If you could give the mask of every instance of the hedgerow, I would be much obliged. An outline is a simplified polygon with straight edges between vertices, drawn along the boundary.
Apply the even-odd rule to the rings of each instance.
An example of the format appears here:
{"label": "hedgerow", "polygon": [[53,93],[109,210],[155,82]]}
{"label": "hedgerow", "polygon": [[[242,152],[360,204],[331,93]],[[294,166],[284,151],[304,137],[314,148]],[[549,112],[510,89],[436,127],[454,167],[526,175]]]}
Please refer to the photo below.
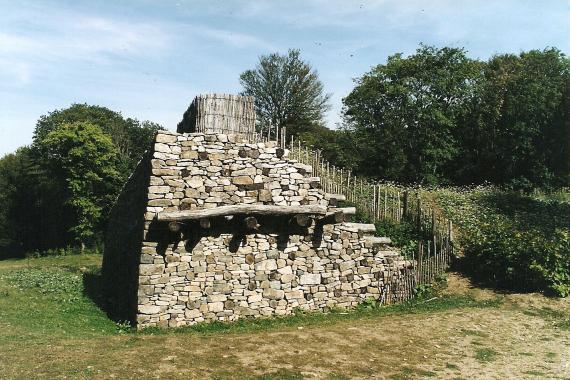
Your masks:
{"label": "hedgerow", "polygon": [[469,190],[439,190],[432,193],[443,210],[458,224],[460,244],[464,254],[464,266],[476,279],[489,282],[504,288],[527,291],[543,291],[562,297],[570,295],[570,204],[556,200],[538,199],[516,193],[505,193],[492,188],[477,188]]}

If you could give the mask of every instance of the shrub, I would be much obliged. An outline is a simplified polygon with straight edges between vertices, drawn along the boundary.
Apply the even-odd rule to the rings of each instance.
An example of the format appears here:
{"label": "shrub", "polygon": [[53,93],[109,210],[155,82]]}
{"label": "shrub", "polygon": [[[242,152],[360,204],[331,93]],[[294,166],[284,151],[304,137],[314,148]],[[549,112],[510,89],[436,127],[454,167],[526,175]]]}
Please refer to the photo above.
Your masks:
{"label": "shrub", "polygon": [[477,189],[467,192],[441,191],[435,194],[445,211],[460,225],[460,243],[464,250],[466,269],[478,280],[488,281],[505,288],[528,291],[543,291],[563,297],[570,295],[570,233],[569,224],[570,212],[568,204],[551,200],[545,201],[514,193],[507,193],[492,189]]}

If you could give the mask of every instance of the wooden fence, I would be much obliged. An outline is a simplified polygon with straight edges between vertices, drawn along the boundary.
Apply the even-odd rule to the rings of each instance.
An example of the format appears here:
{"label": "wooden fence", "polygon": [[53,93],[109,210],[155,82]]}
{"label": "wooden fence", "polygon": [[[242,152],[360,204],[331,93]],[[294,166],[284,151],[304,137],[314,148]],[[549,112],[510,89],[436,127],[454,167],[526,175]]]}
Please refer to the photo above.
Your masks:
{"label": "wooden fence", "polygon": [[336,167],[323,159],[319,151],[310,149],[292,138],[286,144],[281,137],[280,144],[290,150],[289,157],[312,167],[312,176],[320,178],[322,188],[326,193],[344,194],[348,202],[354,204],[364,218],[371,222],[388,221],[392,223],[411,223],[421,237],[416,248],[402,252],[411,263],[411,269],[407,269],[402,280],[388,285],[381,299],[385,303],[400,302],[410,298],[419,285],[430,284],[446,271],[454,254],[453,229],[452,222],[436,210],[425,191],[420,188],[409,188],[387,183],[374,182],[361,176],[355,176],[351,171]]}
{"label": "wooden fence", "polygon": [[384,287],[380,299],[381,305],[402,302],[414,298],[419,286],[431,284],[446,271],[455,256],[453,222],[437,211],[427,192],[420,187],[405,187],[390,183],[375,182],[365,177],[355,175],[349,170],[332,165],[323,158],[320,151],[311,149],[292,137],[287,139],[286,127],[281,129],[269,129],[265,132],[255,133],[247,139],[254,142],[278,141],[278,145],[289,150],[289,158],[312,167],[311,177],[319,177],[322,189],[328,193],[345,195],[347,201],[353,204],[366,221],[373,222],[388,221],[395,224],[410,223],[421,238],[413,249],[402,249],[402,255],[410,262],[410,266],[397,276],[388,273],[386,278],[396,278]]}

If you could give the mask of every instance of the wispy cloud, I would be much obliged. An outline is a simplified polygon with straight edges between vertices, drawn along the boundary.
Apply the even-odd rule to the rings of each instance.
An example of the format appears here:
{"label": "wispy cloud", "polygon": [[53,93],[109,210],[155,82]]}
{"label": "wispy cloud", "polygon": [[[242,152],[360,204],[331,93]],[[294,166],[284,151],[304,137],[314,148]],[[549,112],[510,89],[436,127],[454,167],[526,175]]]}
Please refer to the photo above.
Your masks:
{"label": "wispy cloud", "polygon": [[29,14],[25,17],[38,20],[34,27],[22,30],[15,27],[0,33],[0,77],[6,84],[17,85],[27,84],[39,72],[68,66],[73,62],[81,61],[99,64],[113,64],[115,59],[120,58],[140,57],[148,55],[149,51],[162,52],[170,46],[169,35],[156,25],[89,16],[72,12],[49,13],[36,18],[37,14]]}
{"label": "wispy cloud", "polygon": [[276,49],[275,45],[268,42],[258,37],[252,35],[239,32],[235,32],[230,30],[218,29],[195,25],[191,28],[197,35],[213,39],[238,48],[253,47],[257,47],[267,49]]}

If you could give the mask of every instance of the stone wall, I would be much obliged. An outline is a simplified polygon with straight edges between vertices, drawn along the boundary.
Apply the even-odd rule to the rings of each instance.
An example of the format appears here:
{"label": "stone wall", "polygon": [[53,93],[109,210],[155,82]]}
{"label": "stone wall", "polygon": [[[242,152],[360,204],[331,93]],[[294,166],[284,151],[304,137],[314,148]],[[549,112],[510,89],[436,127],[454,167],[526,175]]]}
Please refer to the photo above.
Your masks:
{"label": "stone wall", "polygon": [[[151,151],[146,210],[140,214],[144,216],[144,235],[140,240],[142,248],[136,252],[136,244],[129,244],[129,250],[139,255],[137,318],[138,326],[180,326],[208,320],[232,320],[244,316],[260,316],[292,313],[295,308],[322,310],[336,306],[350,308],[368,297],[379,298],[386,283],[392,283],[408,264],[395,251],[385,246],[386,241],[372,236],[374,226],[351,223],[330,224],[325,219],[308,228],[293,227],[287,219],[267,216],[259,218],[260,228],[253,233],[242,228],[239,214],[230,220],[222,217],[214,221],[211,228],[201,228],[197,222],[188,222],[179,234],[171,232],[165,223],[156,222],[158,212],[205,208],[244,203],[287,205],[317,204],[325,206],[329,203],[318,187],[318,179],[309,177],[310,167],[287,159],[287,151],[276,147],[275,143],[245,143],[236,135],[191,133],[181,134],[162,132],[156,136],[156,143]],[[123,228],[114,238],[127,231]]]}
{"label": "stone wall", "polygon": [[142,159],[122,190],[111,211],[105,241],[105,248],[102,269],[103,284],[107,302],[107,311],[115,320],[135,322],[137,313],[137,296],[140,256],[145,228],[145,215],[148,199],[148,192],[151,173],[150,151]]}

